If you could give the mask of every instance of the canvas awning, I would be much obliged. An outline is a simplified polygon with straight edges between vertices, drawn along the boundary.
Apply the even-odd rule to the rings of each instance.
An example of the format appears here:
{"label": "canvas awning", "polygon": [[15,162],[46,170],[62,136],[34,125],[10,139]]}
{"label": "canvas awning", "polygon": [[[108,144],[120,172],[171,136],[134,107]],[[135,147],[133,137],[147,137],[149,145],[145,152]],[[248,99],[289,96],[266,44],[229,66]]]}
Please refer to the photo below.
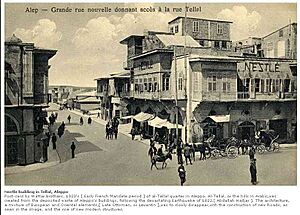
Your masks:
{"label": "canvas awning", "polygon": [[155,116],[152,114],[141,112],[139,113],[132,118],[139,122],[142,122],[150,120],[154,118]]}
{"label": "canvas awning", "polygon": [[148,121],[148,123],[150,126],[158,128],[162,128],[162,124],[163,124],[168,121],[166,120],[168,119],[161,119],[161,118],[157,116],[153,119]]}
{"label": "canvas awning", "polygon": [[[167,121],[166,123],[162,124],[162,127],[165,127],[169,129],[176,129],[176,124],[174,124],[170,122]],[[181,129],[182,129],[183,126],[179,124],[178,123],[178,128]]]}
{"label": "canvas awning", "polygon": [[121,119],[130,119],[134,117],[133,115],[131,115],[127,116],[121,117]]}
{"label": "canvas awning", "polygon": [[202,121],[202,123],[208,122],[208,120],[212,120],[217,123],[222,123],[229,122],[230,120],[230,115],[214,115],[212,116],[208,116],[207,118]]}

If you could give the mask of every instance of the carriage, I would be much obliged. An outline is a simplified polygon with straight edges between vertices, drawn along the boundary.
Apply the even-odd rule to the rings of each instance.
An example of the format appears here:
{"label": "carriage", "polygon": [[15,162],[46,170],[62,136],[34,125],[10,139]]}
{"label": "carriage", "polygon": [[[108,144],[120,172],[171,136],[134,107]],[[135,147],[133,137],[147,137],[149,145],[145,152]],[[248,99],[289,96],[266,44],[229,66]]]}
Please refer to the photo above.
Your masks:
{"label": "carriage", "polygon": [[279,137],[279,135],[273,130],[260,130],[259,134],[258,135],[258,143],[260,147],[261,152],[264,153],[265,151],[274,152],[278,152],[280,147],[277,141]]}
{"label": "carriage", "polygon": [[230,141],[224,140],[218,140],[213,136],[212,136],[202,143],[193,143],[193,146],[194,152],[199,152],[203,154],[204,154],[205,158],[210,158],[210,157],[214,158],[223,157],[232,158],[236,158],[238,154],[238,149],[236,145],[232,144],[230,144]]}

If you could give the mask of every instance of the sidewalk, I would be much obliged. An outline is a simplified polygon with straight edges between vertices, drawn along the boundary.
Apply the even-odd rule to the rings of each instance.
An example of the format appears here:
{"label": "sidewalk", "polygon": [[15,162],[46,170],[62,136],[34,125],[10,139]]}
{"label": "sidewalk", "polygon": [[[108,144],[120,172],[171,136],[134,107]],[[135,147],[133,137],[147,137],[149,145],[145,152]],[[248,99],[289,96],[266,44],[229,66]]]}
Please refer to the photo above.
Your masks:
{"label": "sidewalk", "polygon": [[5,167],[5,174],[15,174],[30,171],[42,169],[52,167],[50,166],[54,166],[60,163],[60,160],[57,151],[52,149],[52,145],[50,140],[50,144],[48,148],[48,159],[46,162],[42,163],[36,163],[24,166],[19,166]]}

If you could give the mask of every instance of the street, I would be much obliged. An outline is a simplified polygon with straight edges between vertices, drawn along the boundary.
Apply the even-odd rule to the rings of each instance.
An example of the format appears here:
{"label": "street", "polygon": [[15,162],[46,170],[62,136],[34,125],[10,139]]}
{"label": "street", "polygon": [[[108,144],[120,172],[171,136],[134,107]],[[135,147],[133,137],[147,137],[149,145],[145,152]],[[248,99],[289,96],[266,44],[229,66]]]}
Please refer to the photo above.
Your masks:
{"label": "street", "polygon": [[[81,127],[79,123],[79,115],[72,113],[68,110],[58,111],[58,125],[63,120],[66,124],[66,130],[64,135],[57,141],[57,150],[61,163],[47,168],[19,173],[5,175],[5,184],[8,185],[180,185],[177,169],[178,168],[176,155],[174,153],[172,161],[168,160],[168,165],[165,169],[161,169],[161,163],[158,163],[159,170],[150,170],[151,163],[147,153],[149,146],[144,143],[137,141],[132,141],[130,137],[120,133],[117,140],[109,140],[105,139],[105,126],[93,121],[91,125],[87,125],[87,118],[84,116],[84,123]],[[191,165],[185,166],[187,173],[187,180],[185,185],[250,185],[249,158],[247,155],[240,156],[235,159],[220,158],[215,160],[209,159],[205,161],[199,161],[199,154],[197,154],[196,162]],[[266,153],[262,155],[256,155],[259,185],[296,185],[297,181],[296,175],[296,148],[285,148],[276,153]],[[76,146],[75,155],[74,159],[71,158],[71,151],[70,147],[73,140]],[[70,113],[72,122],[68,125],[67,118]],[[50,143],[49,150],[53,150]]]}

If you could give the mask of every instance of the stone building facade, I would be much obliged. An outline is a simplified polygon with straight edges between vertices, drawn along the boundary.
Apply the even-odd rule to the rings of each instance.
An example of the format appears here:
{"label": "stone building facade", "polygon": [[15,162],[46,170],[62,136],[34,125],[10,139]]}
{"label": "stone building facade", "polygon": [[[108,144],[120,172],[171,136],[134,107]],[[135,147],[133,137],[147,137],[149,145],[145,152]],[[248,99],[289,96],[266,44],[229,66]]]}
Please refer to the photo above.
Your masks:
{"label": "stone building facade", "polygon": [[43,162],[47,160],[47,144],[45,141],[45,137],[43,128],[47,114],[45,110],[49,101],[48,88],[48,72],[50,67],[48,63],[49,59],[53,57],[57,51],[55,50],[36,48],[33,43],[24,43],[14,35],[5,42],[5,165],[24,165],[36,162]]}

